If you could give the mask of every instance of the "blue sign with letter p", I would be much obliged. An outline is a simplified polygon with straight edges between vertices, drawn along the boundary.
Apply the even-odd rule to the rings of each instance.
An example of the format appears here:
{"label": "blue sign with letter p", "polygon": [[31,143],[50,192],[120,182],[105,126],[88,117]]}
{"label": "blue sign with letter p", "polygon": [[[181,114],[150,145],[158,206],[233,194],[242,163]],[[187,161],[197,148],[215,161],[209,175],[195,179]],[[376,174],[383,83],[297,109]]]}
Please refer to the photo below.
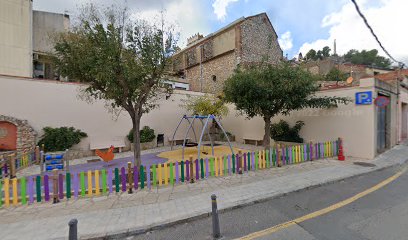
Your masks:
{"label": "blue sign with letter p", "polygon": [[355,101],[356,105],[368,105],[372,104],[372,91],[368,91],[364,92],[357,92],[355,95]]}

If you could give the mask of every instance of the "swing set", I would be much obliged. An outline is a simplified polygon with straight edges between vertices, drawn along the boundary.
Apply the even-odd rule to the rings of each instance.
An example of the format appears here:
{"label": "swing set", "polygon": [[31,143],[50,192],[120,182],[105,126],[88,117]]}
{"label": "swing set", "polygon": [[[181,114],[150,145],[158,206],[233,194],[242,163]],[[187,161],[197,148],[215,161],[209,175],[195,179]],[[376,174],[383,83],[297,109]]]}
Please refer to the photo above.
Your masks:
{"label": "swing set", "polygon": [[[211,135],[208,128],[208,124],[210,120],[214,120],[222,131],[228,142],[228,144],[232,154],[234,154],[234,151],[231,145],[229,138],[224,129],[219,121],[216,116],[211,114],[212,115],[195,115],[191,116],[183,115],[181,119],[176,128],[172,137],[171,150],[173,150],[173,145],[176,134],[181,124],[184,120],[188,122],[189,126],[186,132],[185,132],[182,149],[182,160],[184,161],[184,157],[185,147],[197,147],[198,151],[197,152],[197,159],[200,159],[201,148],[202,144],[202,140],[206,130],[211,143],[212,154],[214,157],[214,143],[212,140]],[[197,136],[194,128],[194,124],[196,120],[200,121],[202,126],[202,130],[198,142],[197,141]],[[191,129],[192,129],[195,138],[195,142],[191,142],[187,140],[188,135]],[[202,154],[207,154],[204,148]]]}

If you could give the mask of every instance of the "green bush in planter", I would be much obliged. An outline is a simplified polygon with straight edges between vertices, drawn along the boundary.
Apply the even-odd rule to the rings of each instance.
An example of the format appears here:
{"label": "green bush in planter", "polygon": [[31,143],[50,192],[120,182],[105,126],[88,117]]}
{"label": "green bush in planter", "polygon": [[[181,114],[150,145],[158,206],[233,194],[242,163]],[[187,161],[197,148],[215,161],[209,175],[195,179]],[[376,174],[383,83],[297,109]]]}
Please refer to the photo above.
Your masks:
{"label": "green bush in planter", "polygon": [[64,151],[70,148],[74,145],[79,143],[83,137],[87,137],[86,133],[72,127],[61,127],[57,128],[47,127],[43,128],[44,133],[41,139],[38,144],[40,146],[44,143],[45,151],[49,152],[60,151]]}
{"label": "green bush in planter", "polygon": [[295,125],[292,127],[288,126],[290,125],[285,121],[280,119],[280,122],[272,124],[271,125],[271,138],[275,140],[276,141],[295,142],[299,143],[303,143],[303,139],[299,135],[300,129],[301,131],[302,126],[304,126],[304,122],[302,121],[297,121]]}
{"label": "green bush in planter", "polygon": [[[154,140],[155,139],[155,135],[154,130],[147,126],[144,126],[140,132],[140,142],[143,143],[150,142]],[[127,136],[128,140],[133,143],[133,130],[132,128]]]}

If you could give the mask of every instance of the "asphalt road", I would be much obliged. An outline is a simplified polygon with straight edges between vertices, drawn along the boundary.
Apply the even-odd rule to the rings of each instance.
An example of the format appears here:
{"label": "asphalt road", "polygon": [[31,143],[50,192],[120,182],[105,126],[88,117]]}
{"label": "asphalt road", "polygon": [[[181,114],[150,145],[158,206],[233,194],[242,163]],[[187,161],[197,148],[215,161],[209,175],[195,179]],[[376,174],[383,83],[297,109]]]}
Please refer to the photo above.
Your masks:
{"label": "asphalt road", "polygon": [[[255,239],[297,239],[312,240],[317,239],[322,240],[329,239],[344,240],[359,239],[389,240],[396,239],[408,239],[408,173],[405,172],[393,182],[345,206],[325,214],[288,227]],[[340,182],[289,194],[279,198],[228,211],[220,214],[221,232],[224,239],[235,239],[294,219],[327,207],[353,196],[375,185],[400,171],[402,167],[395,167],[344,180]],[[209,217],[130,237],[127,239],[175,239],[179,240],[186,239],[212,239],[211,218]],[[209,197],[209,208],[211,208],[210,195]]]}

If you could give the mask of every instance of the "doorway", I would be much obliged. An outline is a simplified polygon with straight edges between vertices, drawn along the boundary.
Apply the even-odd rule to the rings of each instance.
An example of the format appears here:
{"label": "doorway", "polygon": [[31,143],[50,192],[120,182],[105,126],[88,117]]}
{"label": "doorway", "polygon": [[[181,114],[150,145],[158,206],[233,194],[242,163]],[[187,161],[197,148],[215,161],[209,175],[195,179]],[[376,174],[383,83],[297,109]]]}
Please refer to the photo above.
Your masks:
{"label": "doorway", "polygon": [[401,110],[401,140],[403,140],[407,139],[408,135],[408,104],[406,103],[402,103]]}
{"label": "doorway", "polygon": [[0,151],[11,151],[16,150],[17,146],[17,126],[9,122],[4,121],[0,121]]}
{"label": "doorway", "polygon": [[[390,136],[389,138],[390,132],[390,104],[388,104],[388,105],[380,107],[376,106],[377,114],[377,153],[381,153],[388,149],[390,145]],[[378,94],[378,96],[382,96],[388,98],[390,97],[381,94]]]}

